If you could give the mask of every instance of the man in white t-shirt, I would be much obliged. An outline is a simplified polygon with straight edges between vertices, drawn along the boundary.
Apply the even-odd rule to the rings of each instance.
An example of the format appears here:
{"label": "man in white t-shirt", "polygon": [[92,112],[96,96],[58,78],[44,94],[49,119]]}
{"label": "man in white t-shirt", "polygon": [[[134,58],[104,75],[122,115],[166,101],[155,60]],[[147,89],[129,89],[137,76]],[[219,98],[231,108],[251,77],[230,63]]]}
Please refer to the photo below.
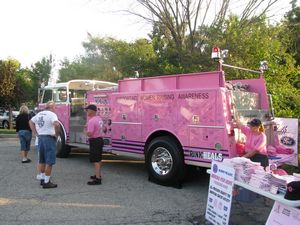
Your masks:
{"label": "man in white t-shirt", "polygon": [[40,176],[41,180],[41,185],[45,188],[56,188],[58,184],[51,183],[50,179],[52,168],[56,161],[56,140],[59,134],[60,130],[60,125],[56,114],[54,113],[55,109],[55,104],[53,101],[49,101],[46,105],[45,110],[40,112],[32,118],[29,122],[30,127],[34,135],[38,135],[39,155],[39,161],[41,172]]}

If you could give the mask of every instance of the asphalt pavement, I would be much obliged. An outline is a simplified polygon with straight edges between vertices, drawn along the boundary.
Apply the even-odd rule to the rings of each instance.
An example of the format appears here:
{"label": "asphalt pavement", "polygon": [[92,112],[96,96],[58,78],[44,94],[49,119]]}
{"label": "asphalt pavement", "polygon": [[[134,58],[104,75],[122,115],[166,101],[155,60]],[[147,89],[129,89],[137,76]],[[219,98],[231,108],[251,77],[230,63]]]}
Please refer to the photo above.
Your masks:
{"label": "asphalt pavement", "polygon": [[[57,163],[53,168],[52,180],[59,185],[57,189],[42,189],[35,177],[36,176],[37,154],[33,147],[30,153],[31,163],[23,165],[20,160],[18,139],[14,137],[0,136],[0,225],[41,225],[45,224],[74,225],[90,224],[95,225],[101,224],[116,225],[130,224],[139,225],[145,224],[154,225],[169,225],[178,224],[182,225],[209,224],[204,218],[206,205],[209,176],[204,170],[190,170],[182,189],[158,185],[148,181],[145,167],[143,161],[118,156],[104,155],[103,166],[103,184],[98,186],[88,186],[86,183],[93,174],[93,167],[88,161],[88,155],[80,151],[71,154],[69,158],[57,159]],[[259,198],[252,204],[233,202],[231,212],[230,225],[240,225],[264,224],[272,207],[263,205],[263,198]]]}

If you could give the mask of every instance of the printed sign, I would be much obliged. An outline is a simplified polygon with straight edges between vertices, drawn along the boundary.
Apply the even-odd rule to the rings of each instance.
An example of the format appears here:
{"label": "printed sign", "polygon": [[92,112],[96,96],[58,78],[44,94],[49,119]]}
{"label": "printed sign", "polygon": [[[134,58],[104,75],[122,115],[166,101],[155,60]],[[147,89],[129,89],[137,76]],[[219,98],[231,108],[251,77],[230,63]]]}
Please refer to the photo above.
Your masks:
{"label": "printed sign", "polygon": [[233,168],[226,166],[219,162],[213,161],[211,169],[209,188],[207,204],[205,218],[209,221],[214,224],[221,225],[227,225],[229,222],[231,206],[232,198],[232,192],[234,183],[235,171]]}
{"label": "printed sign", "polygon": [[274,147],[272,153],[269,158],[270,160],[270,164],[277,164],[279,165],[284,164],[288,164],[298,166],[298,147],[297,149],[298,143],[298,119],[294,118],[274,118],[275,125],[273,127],[274,143],[272,143],[272,147]]}
{"label": "printed sign", "polygon": [[300,224],[300,210],[296,208],[290,207],[282,204],[278,202],[275,202],[271,212],[268,218],[266,225],[285,225],[287,224],[292,225],[296,225]]}

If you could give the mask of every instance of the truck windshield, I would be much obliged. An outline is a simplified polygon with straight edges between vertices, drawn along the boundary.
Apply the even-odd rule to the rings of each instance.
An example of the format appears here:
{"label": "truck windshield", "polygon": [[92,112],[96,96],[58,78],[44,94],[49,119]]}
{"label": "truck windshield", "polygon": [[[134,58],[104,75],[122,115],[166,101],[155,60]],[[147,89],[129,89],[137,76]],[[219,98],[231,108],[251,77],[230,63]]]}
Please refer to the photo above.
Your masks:
{"label": "truck windshield", "polygon": [[42,103],[46,103],[51,100],[52,100],[57,103],[62,103],[67,101],[68,99],[67,90],[64,86],[63,88],[47,89],[44,90],[43,99],[42,98]]}

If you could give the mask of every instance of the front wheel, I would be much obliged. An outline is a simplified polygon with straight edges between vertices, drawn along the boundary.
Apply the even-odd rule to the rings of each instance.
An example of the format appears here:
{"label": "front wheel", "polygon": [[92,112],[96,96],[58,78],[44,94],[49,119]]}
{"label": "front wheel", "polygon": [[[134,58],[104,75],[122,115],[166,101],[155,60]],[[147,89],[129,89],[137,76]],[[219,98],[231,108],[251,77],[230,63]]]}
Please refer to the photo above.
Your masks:
{"label": "front wheel", "polygon": [[67,145],[66,144],[66,139],[63,131],[62,128],[58,137],[57,136],[57,140],[56,149],[57,149],[56,156],[60,158],[65,158],[69,156],[70,151],[70,147]]}
{"label": "front wheel", "polygon": [[182,150],[178,143],[174,139],[170,137],[164,136],[166,137],[160,137],[152,140],[147,149],[146,156],[146,165],[149,175],[149,179],[159,183],[167,185],[170,184],[174,184],[179,183],[183,180],[185,172],[184,160],[183,159]]}

